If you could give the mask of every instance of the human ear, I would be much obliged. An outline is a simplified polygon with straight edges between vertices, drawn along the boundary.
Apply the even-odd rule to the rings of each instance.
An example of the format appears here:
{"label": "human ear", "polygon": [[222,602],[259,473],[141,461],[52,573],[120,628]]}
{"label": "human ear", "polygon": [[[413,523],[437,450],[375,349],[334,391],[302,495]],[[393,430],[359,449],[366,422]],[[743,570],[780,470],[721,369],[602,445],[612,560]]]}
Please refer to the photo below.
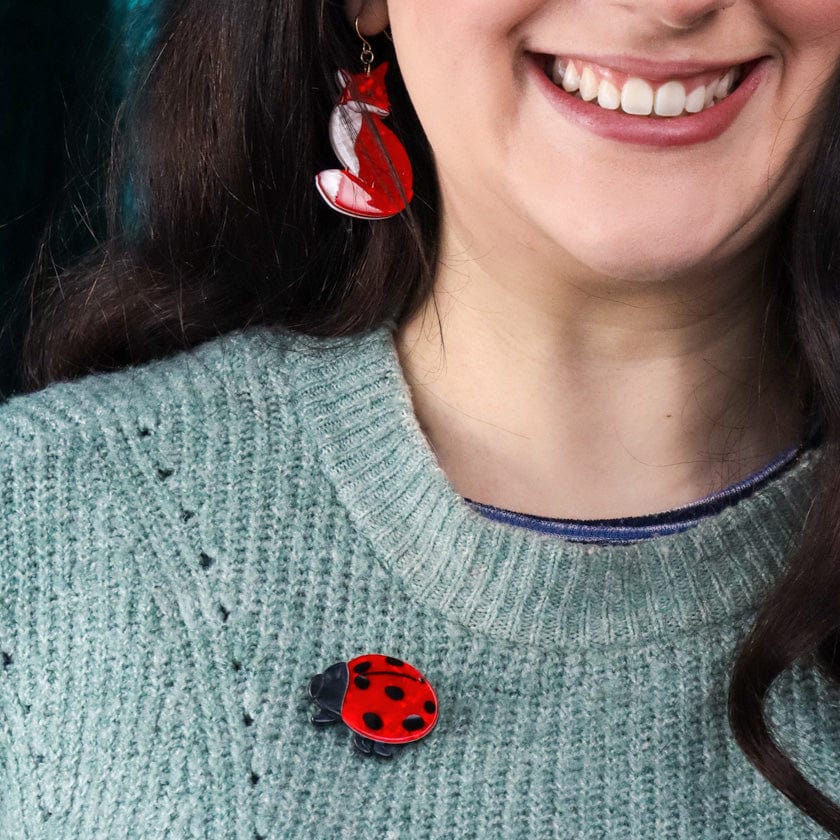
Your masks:
{"label": "human ear", "polygon": [[345,13],[352,26],[358,17],[359,30],[362,35],[369,36],[377,35],[384,31],[388,25],[389,21],[387,0],[344,0]]}

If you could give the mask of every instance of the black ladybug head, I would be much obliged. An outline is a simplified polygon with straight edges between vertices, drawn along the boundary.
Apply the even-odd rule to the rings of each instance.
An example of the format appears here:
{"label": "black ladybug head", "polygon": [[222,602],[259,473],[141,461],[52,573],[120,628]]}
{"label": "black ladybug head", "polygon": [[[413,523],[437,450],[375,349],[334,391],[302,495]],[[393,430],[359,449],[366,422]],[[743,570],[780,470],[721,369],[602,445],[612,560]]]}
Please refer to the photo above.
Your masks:
{"label": "black ladybug head", "polygon": [[332,665],[322,673],[316,675],[310,679],[308,687],[309,697],[322,709],[332,712],[339,717],[348,685],[348,671],[346,662],[339,662]]}

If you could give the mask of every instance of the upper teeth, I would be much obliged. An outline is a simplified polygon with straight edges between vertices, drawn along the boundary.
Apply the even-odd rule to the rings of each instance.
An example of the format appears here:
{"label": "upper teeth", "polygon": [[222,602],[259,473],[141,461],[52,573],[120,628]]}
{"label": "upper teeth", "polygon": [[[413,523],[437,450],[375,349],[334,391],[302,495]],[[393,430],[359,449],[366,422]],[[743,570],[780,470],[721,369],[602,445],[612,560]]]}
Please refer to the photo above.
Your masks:
{"label": "upper teeth", "polygon": [[607,71],[593,64],[559,58],[554,58],[552,76],[553,81],[570,93],[576,93],[585,101],[597,100],[598,105],[609,110],[620,110],[633,115],[655,115],[665,117],[679,116],[685,113],[693,114],[713,106],[716,102],[728,96],[740,74],[740,67],[733,67],[720,75],[710,79],[708,73],[690,82],[675,80],[658,83],[652,83],[637,77],[628,77],[619,88],[615,71]]}

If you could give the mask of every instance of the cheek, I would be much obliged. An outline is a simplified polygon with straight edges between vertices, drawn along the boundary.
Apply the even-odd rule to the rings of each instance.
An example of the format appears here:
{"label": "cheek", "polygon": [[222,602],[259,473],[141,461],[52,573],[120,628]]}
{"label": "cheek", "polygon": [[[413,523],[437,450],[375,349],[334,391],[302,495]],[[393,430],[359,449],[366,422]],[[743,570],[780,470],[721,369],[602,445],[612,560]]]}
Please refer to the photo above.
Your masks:
{"label": "cheek", "polygon": [[790,47],[792,56],[802,61],[811,77],[821,82],[826,81],[840,62],[840,3],[836,0],[764,0],[762,7],[763,16]]}
{"label": "cheek", "polygon": [[490,49],[502,42],[515,38],[517,31],[545,6],[545,0],[401,0],[389,3],[389,15],[391,28],[403,51],[408,54],[422,54],[427,66],[433,66],[437,63],[452,64],[459,55],[473,53],[477,50]]}
{"label": "cheek", "polygon": [[838,0],[766,0],[763,4],[765,16],[777,25],[780,30],[792,39],[819,39],[837,31],[840,26],[838,19]]}
{"label": "cheek", "polygon": [[783,52],[784,60],[781,93],[784,104],[778,115],[783,117],[781,130],[794,133],[792,123],[807,123],[827,93],[840,65],[840,4],[836,0],[764,0],[763,9],[768,21],[784,39],[787,47]]}
{"label": "cheek", "polygon": [[496,137],[497,128],[510,118],[516,95],[513,68],[520,28],[546,0],[401,0],[390,4],[390,22],[399,63],[407,89],[440,164],[461,153],[466,136]]}

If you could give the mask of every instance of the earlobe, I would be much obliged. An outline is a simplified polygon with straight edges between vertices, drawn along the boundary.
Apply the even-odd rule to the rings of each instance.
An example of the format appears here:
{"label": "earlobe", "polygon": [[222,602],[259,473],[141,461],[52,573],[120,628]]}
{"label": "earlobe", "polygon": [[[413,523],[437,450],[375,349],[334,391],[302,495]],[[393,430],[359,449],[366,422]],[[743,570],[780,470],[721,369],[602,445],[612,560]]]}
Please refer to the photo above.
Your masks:
{"label": "earlobe", "polygon": [[346,17],[352,26],[358,17],[359,32],[366,36],[374,36],[382,33],[389,24],[388,5],[387,0],[345,0],[344,4]]}

